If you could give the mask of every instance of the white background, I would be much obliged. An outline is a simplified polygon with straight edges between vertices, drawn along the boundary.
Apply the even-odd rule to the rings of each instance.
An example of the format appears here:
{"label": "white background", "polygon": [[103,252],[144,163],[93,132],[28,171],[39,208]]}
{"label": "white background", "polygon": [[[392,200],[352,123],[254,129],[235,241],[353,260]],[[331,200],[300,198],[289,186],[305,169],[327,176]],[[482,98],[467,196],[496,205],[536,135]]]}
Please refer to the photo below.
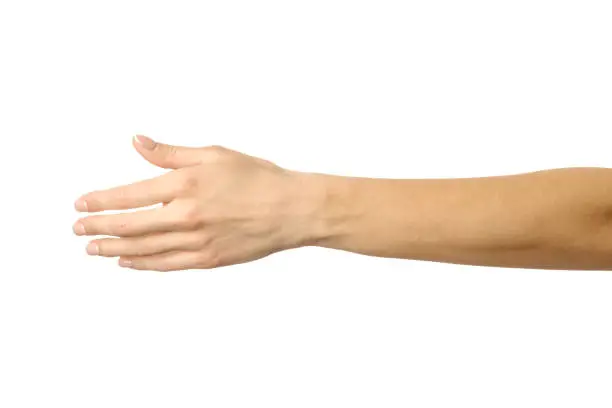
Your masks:
{"label": "white background", "polygon": [[375,177],[412,178],[486,176],[558,167],[611,165],[612,53],[612,12],[609,1],[336,1],[204,1],[196,2],[72,1],[0,1],[0,109],[2,262],[0,276],[0,406],[5,407],[586,407],[612,407],[612,273],[601,272],[517,270],[374,258],[317,248],[293,250],[252,263],[209,271],[158,273],[120,269],[114,260],[87,257],[84,250],[87,240],[72,235],[73,203],[80,194],[163,174],[132,151],[130,137],[139,132],[168,143],[195,146],[218,144],[266,158],[291,169]]}

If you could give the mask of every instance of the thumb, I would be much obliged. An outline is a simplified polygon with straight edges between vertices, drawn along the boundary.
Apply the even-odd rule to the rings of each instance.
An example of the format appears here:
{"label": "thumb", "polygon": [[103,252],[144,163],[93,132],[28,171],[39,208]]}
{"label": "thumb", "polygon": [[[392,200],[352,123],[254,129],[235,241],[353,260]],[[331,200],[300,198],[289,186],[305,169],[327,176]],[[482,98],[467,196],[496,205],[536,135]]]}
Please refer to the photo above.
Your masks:
{"label": "thumb", "polygon": [[200,149],[187,147],[180,147],[158,143],[147,137],[142,135],[135,135],[133,142],[135,148],[146,160],[155,165],[167,169],[175,169],[195,165],[201,163],[201,153]]}

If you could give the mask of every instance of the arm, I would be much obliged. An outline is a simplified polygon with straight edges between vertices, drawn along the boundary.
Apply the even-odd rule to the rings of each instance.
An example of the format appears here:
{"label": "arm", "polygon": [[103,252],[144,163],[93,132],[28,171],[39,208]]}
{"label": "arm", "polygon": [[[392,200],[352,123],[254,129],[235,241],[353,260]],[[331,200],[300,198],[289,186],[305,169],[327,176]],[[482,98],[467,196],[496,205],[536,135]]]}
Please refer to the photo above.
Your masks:
{"label": "arm", "polygon": [[562,269],[612,269],[612,170],[602,168],[568,168],[504,176],[452,179],[378,179],[343,177],[286,170],[264,160],[219,147],[182,148],[160,144],[141,136],[134,139],[134,146],[143,157],[155,165],[173,170],[157,178],[107,190],[88,193],[75,202],[77,210],[90,213],[143,207],[164,203],[159,207],[141,211],[106,215],[88,215],[73,226],[76,235],[108,236],[90,241],[87,250],[90,255],[118,257],[120,265],[136,269],[171,270],[210,268],[250,261],[283,250],[311,244],[375,256],[492,266]]}
{"label": "arm", "polygon": [[322,216],[326,221],[328,234],[319,242],[322,246],[378,256],[489,266],[560,269],[612,269],[612,170],[601,168],[567,168],[504,176],[452,179],[391,180],[311,175],[316,183],[322,185],[327,197]]}

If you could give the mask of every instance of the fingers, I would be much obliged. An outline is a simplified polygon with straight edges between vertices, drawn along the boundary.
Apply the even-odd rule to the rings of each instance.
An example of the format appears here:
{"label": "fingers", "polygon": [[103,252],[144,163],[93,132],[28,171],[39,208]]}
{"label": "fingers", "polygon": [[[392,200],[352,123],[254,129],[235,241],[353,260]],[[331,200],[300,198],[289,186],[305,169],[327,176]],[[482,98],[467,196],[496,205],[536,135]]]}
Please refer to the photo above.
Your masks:
{"label": "fingers", "polygon": [[167,271],[174,271],[190,269],[207,269],[220,266],[215,256],[205,251],[175,251],[156,255],[139,257],[121,257],[119,261],[119,265],[125,267],[140,270]]}
{"label": "fingers", "polygon": [[146,136],[138,135],[134,137],[133,144],[137,151],[149,162],[157,166],[168,169],[174,169],[196,165],[201,162],[202,149],[196,148],[172,146],[156,142]]}
{"label": "fingers", "polygon": [[85,212],[97,212],[111,210],[122,210],[143,207],[173,200],[180,193],[183,181],[180,172],[170,172],[159,177],[105,190],[91,192],[79,198],[75,204],[75,208],[79,211]]}
{"label": "fingers", "polygon": [[204,248],[208,243],[208,239],[203,233],[189,231],[187,232],[172,232],[155,234],[139,237],[115,238],[102,239],[91,241],[87,248],[87,252],[91,255],[95,255],[107,257],[128,256],[136,257],[141,256],[145,256],[180,250],[186,250],[195,251]]}
{"label": "fingers", "polygon": [[108,215],[96,215],[84,218],[76,222],[73,227],[75,234],[80,235],[102,235],[122,237],[138,236],[161,232],[168,232],[176,230],[191,230],[194,226],[189,218],[185,215],[180,206],[172,204],[166,206],[149,210],[144,210],[128,213],[124,213]]}

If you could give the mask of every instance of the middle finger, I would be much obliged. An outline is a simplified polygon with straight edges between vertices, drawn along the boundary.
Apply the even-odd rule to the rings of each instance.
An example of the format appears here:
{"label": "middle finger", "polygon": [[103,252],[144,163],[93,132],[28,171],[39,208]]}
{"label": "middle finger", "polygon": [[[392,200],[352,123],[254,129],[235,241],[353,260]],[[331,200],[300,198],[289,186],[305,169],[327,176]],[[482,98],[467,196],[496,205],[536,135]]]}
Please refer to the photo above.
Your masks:
{"label": "middle finger", "polygon": [[110,215],[97,215],[86,217],[76,222],[73,228],[76,235],[102,235],[122,237],[137,236],[160,232],[166,232],[177,230],[185,229],[182,220],[172,206],[164,206],[164,207],[127,213],[114,214]]}

